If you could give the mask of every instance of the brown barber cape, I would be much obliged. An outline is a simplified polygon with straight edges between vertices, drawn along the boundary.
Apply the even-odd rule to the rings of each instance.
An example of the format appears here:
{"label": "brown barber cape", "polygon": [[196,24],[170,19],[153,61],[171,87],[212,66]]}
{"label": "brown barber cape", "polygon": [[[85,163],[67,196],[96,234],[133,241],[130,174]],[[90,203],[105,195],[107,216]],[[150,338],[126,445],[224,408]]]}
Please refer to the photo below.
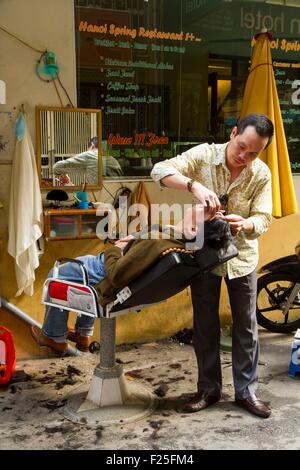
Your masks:
{"label": "brown barber cape", "polygon": [[108,248],[105,252],[105,265],[106,277],[95,287],[99,295],[99,300],[101,305],[105,305],[113,300],[117,291],[128,285],[128,283],[136,279],[157,261],[162,252],[170,248],[184,248],[186,240],[184,238],[178,239],[183,236],[171,230],[169,239],[162,239],[162,235],[166,233],[166,228],[162,228],[157,226],[151,226],[150,228],[144,229],[141,233],[144,237],[147,230],[148,239],[142,238],[132,240],[123,252],[117,247]]}

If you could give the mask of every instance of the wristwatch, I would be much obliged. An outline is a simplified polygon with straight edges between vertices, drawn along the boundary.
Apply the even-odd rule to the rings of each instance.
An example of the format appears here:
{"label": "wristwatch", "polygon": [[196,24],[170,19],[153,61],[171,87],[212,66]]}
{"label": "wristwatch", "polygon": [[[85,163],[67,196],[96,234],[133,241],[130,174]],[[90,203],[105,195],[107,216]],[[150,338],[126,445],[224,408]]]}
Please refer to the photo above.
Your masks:
{"label": "wristwatch", "polygon": [[190,192],[192,192],[192,187],[195,181],[196,180],[190,179],[187,183],[187,190]]}

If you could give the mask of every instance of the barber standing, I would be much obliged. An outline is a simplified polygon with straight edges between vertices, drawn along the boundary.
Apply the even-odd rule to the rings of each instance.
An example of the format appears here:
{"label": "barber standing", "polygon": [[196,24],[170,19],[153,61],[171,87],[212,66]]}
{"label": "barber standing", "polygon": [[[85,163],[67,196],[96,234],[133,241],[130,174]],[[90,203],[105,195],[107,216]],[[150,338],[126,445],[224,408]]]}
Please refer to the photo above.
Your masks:
{"label": "barber standing", "polygon": [[191,400],[183,405],[178,411],[188,413],[200,411],[221,399],[222,381],[220,357],[220,334],[219,305],[222,276],[224,277],[228,291],[233,320],[232,341],[232,356],[235,402],[251,413],[263,418],[270,417],[271,409],[257,397],[259,348],[258,333],[256,317],[256,268],[258,261],[258,237],[267,230],[271,222],[272,199],[271,188],[271,176],[268,167],[257,156],[270,144],[274,131],[273,124],[266,115],[256,114],[249,114],[234,127],[230,136],[230,141],[224,144],[201,144],[172,159],[157,163],[152,170],[151,176],[164,187],[188,190],[214,214],[220,209],[226,210],[225,218],[230,224],[232,233],[236,236],[236,244],[239,252],[238,256],[225,263],[192,284],[191,288],[194,317],[194,345],[198,367],[198,391]]}

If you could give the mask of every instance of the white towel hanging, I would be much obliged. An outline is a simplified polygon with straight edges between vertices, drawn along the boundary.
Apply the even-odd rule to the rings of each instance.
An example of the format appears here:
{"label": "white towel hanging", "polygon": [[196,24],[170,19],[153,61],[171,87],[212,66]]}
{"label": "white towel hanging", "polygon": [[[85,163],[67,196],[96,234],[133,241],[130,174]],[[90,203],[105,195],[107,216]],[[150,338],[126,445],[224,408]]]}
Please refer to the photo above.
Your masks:
{"label": "white towel hanging", "polygon": [[33,295],[33,287],[35,279],[34,271],[39,265],[39,251],[37,247],[37,240],[43,235],[43,216],[42,201],[34,151],[31,139],[24,114],[21,112],[18,118],[17,140],[16,145],[12,168],[10,200],[9,205],[9,229],[8,252],[15,260],[15,271],[18,288],[16,296],[20,295],[24,292],[28,295]]}

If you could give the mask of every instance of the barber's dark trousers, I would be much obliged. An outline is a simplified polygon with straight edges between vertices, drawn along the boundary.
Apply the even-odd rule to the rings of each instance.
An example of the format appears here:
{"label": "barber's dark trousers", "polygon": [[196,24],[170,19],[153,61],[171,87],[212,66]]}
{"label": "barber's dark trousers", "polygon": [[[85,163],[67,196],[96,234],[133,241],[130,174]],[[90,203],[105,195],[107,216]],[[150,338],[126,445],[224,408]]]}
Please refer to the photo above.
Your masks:
{"label": "barber's dark trousers", "polygon": [[[232,355],[233,377],[236,398],[246,398],[255,394],[258,378],[258,370],[259,348],[256,314],[256,293],[257,285],[256,272],[254,271],[248,275],[230,280],[225,278],[229,295],[233,323],[232,334]],[[205,277],[194,282],[191,287],[194,313],[194,345],[198,366],[198,390],[202,390],[216,396],[221,396],[222,382],[220,355],[220,336],[219,303],[222,277],[209,273]]]}

